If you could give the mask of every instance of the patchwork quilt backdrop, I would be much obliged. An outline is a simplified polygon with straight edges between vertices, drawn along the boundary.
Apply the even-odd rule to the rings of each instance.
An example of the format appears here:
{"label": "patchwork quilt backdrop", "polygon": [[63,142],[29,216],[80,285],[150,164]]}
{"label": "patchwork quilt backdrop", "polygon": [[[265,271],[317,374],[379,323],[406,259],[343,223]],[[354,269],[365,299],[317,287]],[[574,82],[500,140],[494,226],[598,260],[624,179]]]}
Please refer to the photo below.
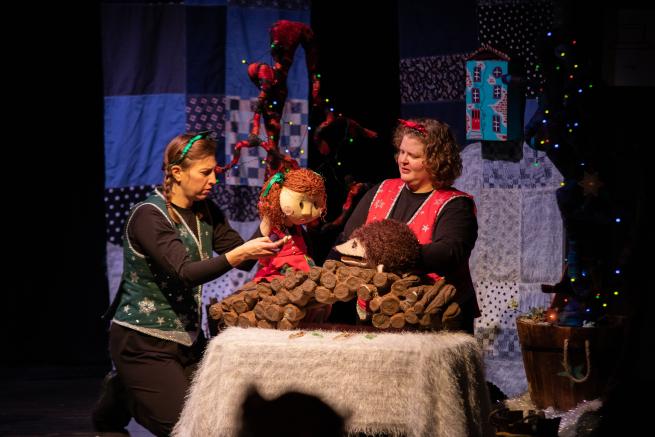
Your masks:
{"label": "patchwork quilt backdrop", "polygon": [[[219,145],[216,159],[222,166],[231,159],[234,144],[247,136],[252,115],[250,108],[259,91],[247,78],[246,67],[249,62],[271,62],[268,30],[273,23],[281,19],[309,23],[309,0],[242,1],[196,0],[181,2],[152,2],[104,3],[102,11],[102,45],[103,53],[105,144],[105,193],[107,236],[107,270],[112,296],[117,292],[122,268],[122,234],[129,209],[147,196],[162,179],[161,158],[167,142],[175,136],[186,131],[212,130]],[[262,150],[248,149],[243,153],[238,167],[223,177],[212,199],[222,208],[233,227],[246,239],[251,235],[258,223],[256,202],[264,171]],[[284,125],[280,145],[305,166],[307,158],[308,86],[304,52],[299,49],[288,77],[289,93],[283,118],[288,124]],[[221,298],[249,279],[252,273],[235,270],[204,286],[203,300],[206,305],[212,297]]]}

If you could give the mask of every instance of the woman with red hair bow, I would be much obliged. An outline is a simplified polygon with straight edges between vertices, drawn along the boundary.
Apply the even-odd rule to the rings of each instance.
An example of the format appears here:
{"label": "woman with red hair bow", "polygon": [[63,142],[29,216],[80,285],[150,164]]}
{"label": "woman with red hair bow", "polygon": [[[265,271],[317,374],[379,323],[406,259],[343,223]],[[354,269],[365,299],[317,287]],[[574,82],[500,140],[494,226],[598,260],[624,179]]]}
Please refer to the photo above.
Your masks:
{"label": "woman with red hair bow", "polygon": [[[448,125],[434,119],[422,118],[409,120],[400,120],[393,137],[399,174],[399,178],[386,180],[375,186],[365,194],[350,217],[337,241],[337,245],[348,240],[353,231],[364,224],[385,219],[393,219],[407,223],[418,239],[421,246],[419,265],[420,271],[434,279],[443,277],[457,288],[455,300],[462,310],[458,318],[458,329],[473,333],[473,319],[480,315],[468,264],[468,260],[477,238],[477,223],[473,197],[452,187],[453,182],[461,174],[462,164],[457,143]],[[336,304],[333,308],[333,321],[352,322],[355,318],[355,310],[351,304]],[[333,250],[328,257],[337,258],[338,254]]]}

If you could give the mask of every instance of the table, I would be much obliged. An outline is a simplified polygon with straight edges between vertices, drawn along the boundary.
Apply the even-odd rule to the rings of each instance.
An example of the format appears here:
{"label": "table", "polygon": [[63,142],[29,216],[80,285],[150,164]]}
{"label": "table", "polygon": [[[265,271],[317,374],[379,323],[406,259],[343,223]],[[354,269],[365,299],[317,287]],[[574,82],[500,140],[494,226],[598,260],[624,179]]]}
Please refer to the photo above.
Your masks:
{"label": "table", "polygon": [[291,390],[317,396],[346,418],[348,432],[384,433],[394,436],[489,436],[494,434],[488,422],[490,408],[481,355],[477,342],[472,336],[462,333],[389,333],[321,331],[284,331],[254,328],[245,329],[233,327],[226,330],[209,342],[205,355],[196,373],[182,413],[173,435],[177,437],[198,436],[234,436],[238,431],[241,404],[248,388],[253,384],[264,398],[271,399]]}

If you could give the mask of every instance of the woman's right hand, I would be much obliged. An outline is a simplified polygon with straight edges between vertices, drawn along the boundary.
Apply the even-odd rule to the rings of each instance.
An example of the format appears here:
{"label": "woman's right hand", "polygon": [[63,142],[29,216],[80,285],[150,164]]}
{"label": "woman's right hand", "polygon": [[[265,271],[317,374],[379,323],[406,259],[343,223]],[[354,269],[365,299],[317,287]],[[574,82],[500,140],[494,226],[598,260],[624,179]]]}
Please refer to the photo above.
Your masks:
{"label": "woman's right hand", "polygon": [[287,236],[274,242],[267,236],[253,239],[245,242],[242,246],[247,253],[248,259],[253,259],[277,254],[281,248],[291,237]]}
{"label": "woman's right hand", "polygon": [[275,242],[271,241],[269,237],[263,237],[255,238],[246,242],[225,254],[230,265],[235,266],[247,260],[276,255],[282,246],[292,237],[286,235],[285,237]]}

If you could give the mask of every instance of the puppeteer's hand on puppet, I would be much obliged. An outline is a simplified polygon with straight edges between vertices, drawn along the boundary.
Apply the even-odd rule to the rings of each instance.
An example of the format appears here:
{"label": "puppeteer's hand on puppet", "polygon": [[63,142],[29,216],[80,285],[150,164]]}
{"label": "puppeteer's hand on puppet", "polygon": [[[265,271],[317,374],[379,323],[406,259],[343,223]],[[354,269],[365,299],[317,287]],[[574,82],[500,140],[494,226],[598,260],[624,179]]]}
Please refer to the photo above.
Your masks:
{"label": "puppeteer's hand on puppet", "polygon": [[255,280],[260,281],[265,279],[269,282],[276,277],[281,277],[290,269],[308,271],[315,264],[307,252],[307,247],[302,226],[317,220],[324,214],[326,206],[326,196],[323,178],[313,171],[306,169],[297,169],[286,172],[276,173],[265,182],[261,192],[258,206],[262,222],[261,228],[263,233],[267,233],[272,241],[287,237],[288,241],[283,245],[277,255],[260,260],[261,269],[255,274]]}

